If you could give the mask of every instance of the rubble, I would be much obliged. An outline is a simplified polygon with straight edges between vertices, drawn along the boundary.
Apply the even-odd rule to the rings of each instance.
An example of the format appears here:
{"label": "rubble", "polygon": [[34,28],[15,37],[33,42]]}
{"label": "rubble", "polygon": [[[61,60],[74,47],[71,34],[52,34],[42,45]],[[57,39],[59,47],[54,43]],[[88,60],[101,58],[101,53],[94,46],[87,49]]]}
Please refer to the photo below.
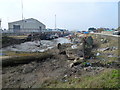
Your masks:
{"label": "rubble", "polygon": [[102,44],[108,43],[110,41],[106,38],[101,38],[101,40],[99,40],[103,43]]}
{"label": "rubble", "polygon": [[[19,82],[18,86],[21,87],[27,88],[30,87],[30,88],[34,87],[38,85],[40,87],[43,83],[46,79],[47,80],[46,83],[49,81],[51,81],[51,83],[46,84],[49,86],[54,80],[60,80],[60,81],[65,83],[65,82],[69,83],[69,77],[76,78],[87,75],[89,76],[92,75],[99,74],[99,72],[104,70],[107,68],[116,68],[120,67],[120,66],[117,62],[113,63],[114,62],[109,60],[111,60],[111,57],[115,57],[116,55],[109,52],[107,52],[108,51],[113,50],[111,51],[117,50],[117,47],[115,46],[105,46],[106,48],[101,47],[97,47],[93,53],[92,51],[93,57],[91,54],[91,51],[93,47],[92,46],[94,43],[92,39],[92,37],[84,39],[85,42],[83,44],[83,39],[77,38],[78,39],[74,40],[76,38],[73,38],[74,43],[64,44],[59,42],[56,43],[56,47],[58,43],[62,44],[59,46],[61,47],[57,47],[48,51],[50,53],[54,54],[54,56],[53,57],[49,57],[45,60],[42,61],[44,62],[31,62],[27,64],[15,66],[15,67],[14,71],[10,66],[11,69],[7,69],[9,68],[7,67],[2,69],[5,71],[6,71],[3,76],[4,80],[3,83],[4,81],[3,87],[7,87],[14,86],[18,87],[14,84]],[[101,39],[100,44],[102,44],[102,45],[109,42],[107,39]],[[12,73],[13,81],[11,78],[11,81],[7,81],[7,75],[11,75]],[[107,59],[100,56],[107,56],[108,61]],[[95,58],[95,56],[98,56],[101,58]],[[103,54],[104,52],[105,50],[107,54]],[[41,45],[40,47],[36,45],[36,47],[41,48]],[[84,58],[84,56],[87,57],[87,56],[90,58]],[[18,75],[22,78],[17,78],[18,76]],[[102,53],[98,51],[102,51],[103,53]],[[58,82],[53,82],[55,84]],[[54,41],[53,43],[57,41],[55,40],[56,41],[53,40]],[[42,45],[44,45],[43,42]],[[49,46],[48,43],[47,46]],[[82,46],[85,45],[85,47]],[[15,83],[13,83],[11,82],[15,82]],[[85,48],[84,50],[82,49]],[[107,62],[110,61],[109,63]],[[15,48],[17,48],[16,46]],[[16,73],[17,71],[17,75]],[[9,84],[11,83],[11,85]]]}
{"label": "rubble", "polygon": [[77,47],[77,45],[72,45],[71,47],[72,49],[76,49]]}
{"label": "rubble", "polygon": [[84,67],[85,72],[86,71],[91,71],[93,70],[96,71],[94,70],[101,71],[105,69],[102,67],[94,67],[88,66],[90,67]]}

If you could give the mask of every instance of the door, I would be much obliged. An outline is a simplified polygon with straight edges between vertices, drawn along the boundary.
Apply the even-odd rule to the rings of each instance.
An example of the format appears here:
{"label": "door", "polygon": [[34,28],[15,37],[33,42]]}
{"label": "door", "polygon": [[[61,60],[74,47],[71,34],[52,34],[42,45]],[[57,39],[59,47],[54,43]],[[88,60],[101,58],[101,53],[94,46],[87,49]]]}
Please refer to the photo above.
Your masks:
{"label": "door", "polygon": [[13,25],[13,28],[14,32],[19,32],[20,30],[20,25]]}

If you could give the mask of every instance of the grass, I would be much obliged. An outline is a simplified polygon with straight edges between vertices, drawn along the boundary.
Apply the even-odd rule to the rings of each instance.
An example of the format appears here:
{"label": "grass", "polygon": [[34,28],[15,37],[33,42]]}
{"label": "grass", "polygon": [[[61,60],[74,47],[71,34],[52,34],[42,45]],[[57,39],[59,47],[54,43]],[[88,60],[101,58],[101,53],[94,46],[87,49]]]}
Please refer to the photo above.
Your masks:
{"label": "grass", "polygon": [[9,36],[9,37],[17,39],[24,39],[28,37],[27,35],[23,35],[21,36]]}
{"label": "grass", "polygon": [[98,74],[94,76],[84,76],[80,78],[70,78],[66,79],[69,81],[65,82],[62,82],[58,80],[54,80],[50,81],[49,80],[45,81],[43,85],[40,87],[47,88],[120,88],[120,86],[118,84],[118,70],[112,69],[107,69],[105,70],[99,74]]}

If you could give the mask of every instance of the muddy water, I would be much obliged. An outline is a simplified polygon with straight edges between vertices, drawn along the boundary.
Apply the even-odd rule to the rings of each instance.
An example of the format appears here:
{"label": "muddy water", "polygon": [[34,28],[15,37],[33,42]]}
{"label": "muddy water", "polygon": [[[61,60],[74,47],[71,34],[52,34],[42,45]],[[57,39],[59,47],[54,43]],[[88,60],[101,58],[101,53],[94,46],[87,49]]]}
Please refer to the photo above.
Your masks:
{"label": "muddy water", "polygon": [[54,47],[59,43],[63,44],[66,43],[71,43],[70,40],[69,40],[66,38],[56,38],[58,39],[50,40],[43,40],[39,41],[27,42],[22,43],[18,45],[14,45],[6,47],[7,48],[2,48],[2,51],[16,51],[31,52],[43,52]]}

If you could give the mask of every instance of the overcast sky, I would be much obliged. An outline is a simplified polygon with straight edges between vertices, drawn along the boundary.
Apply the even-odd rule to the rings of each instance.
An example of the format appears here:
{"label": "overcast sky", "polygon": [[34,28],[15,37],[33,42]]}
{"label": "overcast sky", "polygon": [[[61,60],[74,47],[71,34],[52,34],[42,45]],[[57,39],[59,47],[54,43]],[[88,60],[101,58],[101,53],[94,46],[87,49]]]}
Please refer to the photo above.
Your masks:
{"label": "overcast sky", "polygon": [[0,0],[0,17],[2,20],[2,28],[8,28],[8,22],[10,22],[20,20],[22,19],[22,14],[21,1],[23,1],[23,11],[24,17],[25,19],[30,18],[34,18],[45,24],[47,28],[55,28],[55,15],[56,13],[57,28],[65,28],[69,30],[86,30],[90,27],[96,27],[96,28],[100,27],[117,28],[118,26],[118,1],[120,0]]}

